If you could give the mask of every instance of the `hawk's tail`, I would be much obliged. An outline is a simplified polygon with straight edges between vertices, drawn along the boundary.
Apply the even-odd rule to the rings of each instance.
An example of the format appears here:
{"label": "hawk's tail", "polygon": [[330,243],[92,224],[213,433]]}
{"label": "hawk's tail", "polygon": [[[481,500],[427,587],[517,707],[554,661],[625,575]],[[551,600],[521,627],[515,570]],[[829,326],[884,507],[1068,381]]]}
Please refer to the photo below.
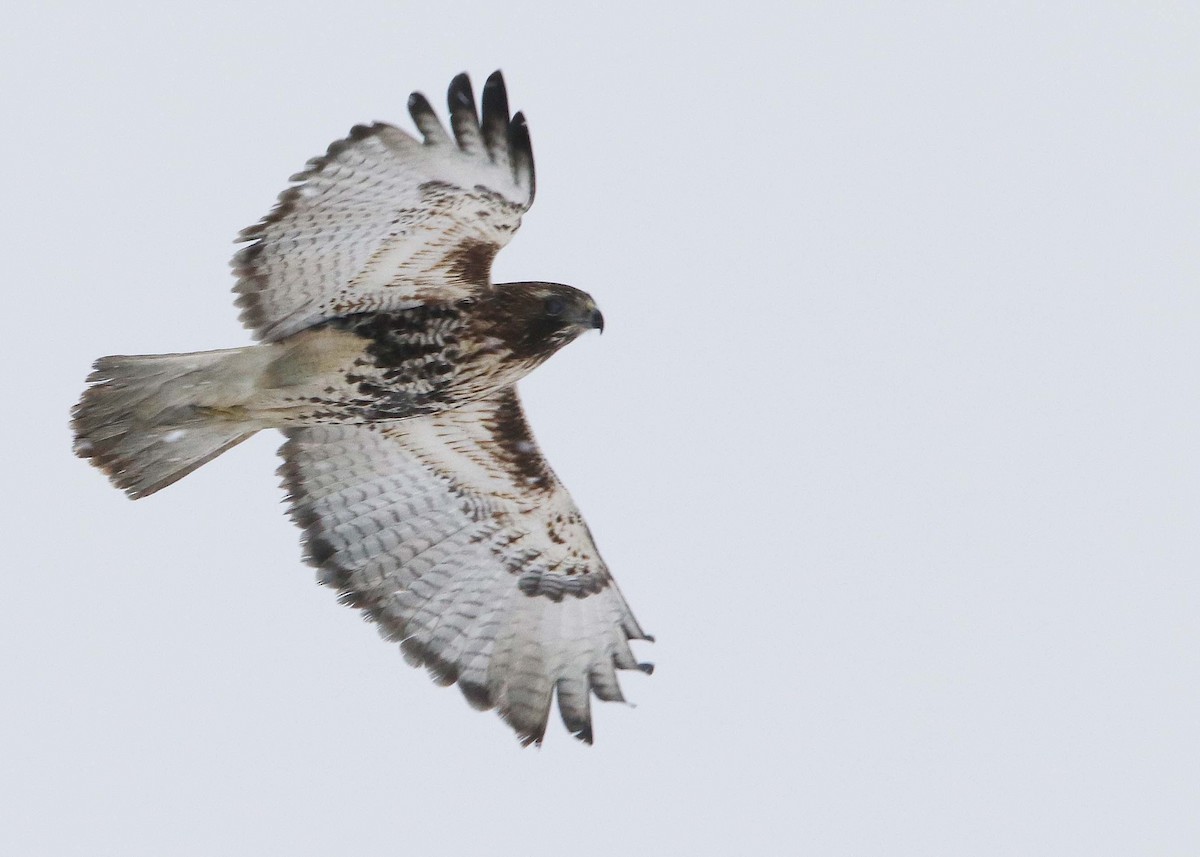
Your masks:
{"label": "hawk's tail", "polygon": [[238,417],[236,408],[220,407],[220,399],[237,365],[236,355],[244,349],[183,354],[104,357],[97,361],[88,380],[90,385],[72,412],[76,454],[89,460],[106,473],[114,484],[136,500],[175,482],[248,437],[261,427]]}

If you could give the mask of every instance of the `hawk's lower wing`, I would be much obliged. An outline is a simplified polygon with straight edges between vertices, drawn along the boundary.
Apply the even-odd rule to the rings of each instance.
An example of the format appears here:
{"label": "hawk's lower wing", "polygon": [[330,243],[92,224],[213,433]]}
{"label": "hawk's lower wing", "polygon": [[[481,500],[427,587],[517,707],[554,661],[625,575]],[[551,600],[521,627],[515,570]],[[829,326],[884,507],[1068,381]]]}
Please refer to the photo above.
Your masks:
{"label": "hawk's lower wing", "polygon": [[282,469],[295,520],[305,529],[307,558],[321,570],[321,581],[339,588],[343,601],[364,610],[388,638],[398,640],[409,663],[426,666],[440,684],[457,683],[470,702],[481,709],[495,707],[525,743],[542,741],[553,692],[566,725],[580,739],[591,742],[589,697],[621,701],[615,669],[650,668],[636,662],[627,640],[649,638],[638,625],[605,566],[576,507],[538,451],[523,416],[515,390],[509,388],[490,398],[445,413],[382,426],[323,426],[288,430]]}

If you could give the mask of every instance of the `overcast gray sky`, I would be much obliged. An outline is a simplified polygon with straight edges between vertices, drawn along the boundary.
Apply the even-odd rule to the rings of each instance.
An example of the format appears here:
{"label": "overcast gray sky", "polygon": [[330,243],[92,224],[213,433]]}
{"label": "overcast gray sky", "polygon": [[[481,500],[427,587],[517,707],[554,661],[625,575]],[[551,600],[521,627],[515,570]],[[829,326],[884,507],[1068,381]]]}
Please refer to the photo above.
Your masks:
{"label": "overcast gray sky", "polygon": [[[725,8],[438,3],[23,4],[1,32],[4,275],[10,307],[3,315],[6,585],[0,604],[0,853],[27,855],[641,854],[994,855],[1196,854],[1200,849],[1200,497],[1199,412],[1200,24],[1192,4],[734,4]],[[420,88],[440,107],[450,77],[467,69],[477,83],[502,67],[514,108],[527,111],[538,165],[538,201],[496,267],[497,279],[557,279],[593,293],[609,328],[569,347],[522,384],[538,439],[579,503],[642,624],[660,640],[637,649],[659,672],[623,680],[635,707],[596,706],[597,746],[578,746],[555,721],[542,751],[521,750],[505,726],[413,670],[300,562],[299,534],[283,514],[272,435],[259,436],[157,496],[132,504],[69,451],[67,415],[96,356],[243,345],[229,293],[231,237],[266,212],[292,172],[358,121],[406,122],[406,95]]]}

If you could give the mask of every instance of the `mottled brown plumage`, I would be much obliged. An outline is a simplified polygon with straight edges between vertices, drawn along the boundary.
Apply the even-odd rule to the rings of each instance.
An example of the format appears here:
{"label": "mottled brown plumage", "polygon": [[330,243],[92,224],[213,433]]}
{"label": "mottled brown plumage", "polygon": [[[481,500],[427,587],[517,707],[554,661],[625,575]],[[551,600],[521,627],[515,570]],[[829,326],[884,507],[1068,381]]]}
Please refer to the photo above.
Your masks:
{"label": "mottled brown plumage", "polygon": [[453,137],[447,133],[422,95],[413,94],[408,105],[423,142],[387,125],[358,126],[295,177],[271,214],[239,236],[248,243],[235,257],[237,304],[261,345],[212,352],[101,358],[74,413],[76,447],[134,499],[156,492],[263,428],[284,430],[282,474],[294,518],[304,531],[306,557],[345,602],[361,609],[413,664],[424,664],[439,683],[457,683],[473,706],[497,709],[524,743],[541,742],[553,696],[570,732],[591,742],[590,697],[621,699],[614,670],[639,668],[628,641],[646,638],[613,581],[578,510],[536,447],[514,388],[517,381],[581,333],[604,326],[592,297],[569,286],[538,282],[491,285],[490,265],[534,199],[533,158],[523,116],[510,118],[503,81],[497,71],[485,84],[481,118],[467,76],[454,78],[448,96]]}

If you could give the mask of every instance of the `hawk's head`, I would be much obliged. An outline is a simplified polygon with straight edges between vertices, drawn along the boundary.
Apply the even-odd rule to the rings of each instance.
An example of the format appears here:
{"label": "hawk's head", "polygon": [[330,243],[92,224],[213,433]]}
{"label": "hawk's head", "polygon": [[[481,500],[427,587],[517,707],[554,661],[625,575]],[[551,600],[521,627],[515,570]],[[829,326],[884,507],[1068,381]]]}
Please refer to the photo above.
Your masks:
{"label": "hawk's head", "polygon": [[498,285],[474,305],[473,314],[488,327],[487,332],[507,345],[513,359],[540,362],[583,333],[591,329],[603,330],[604,320],[591,295],[567,285],[539,282],[523,282]]}

